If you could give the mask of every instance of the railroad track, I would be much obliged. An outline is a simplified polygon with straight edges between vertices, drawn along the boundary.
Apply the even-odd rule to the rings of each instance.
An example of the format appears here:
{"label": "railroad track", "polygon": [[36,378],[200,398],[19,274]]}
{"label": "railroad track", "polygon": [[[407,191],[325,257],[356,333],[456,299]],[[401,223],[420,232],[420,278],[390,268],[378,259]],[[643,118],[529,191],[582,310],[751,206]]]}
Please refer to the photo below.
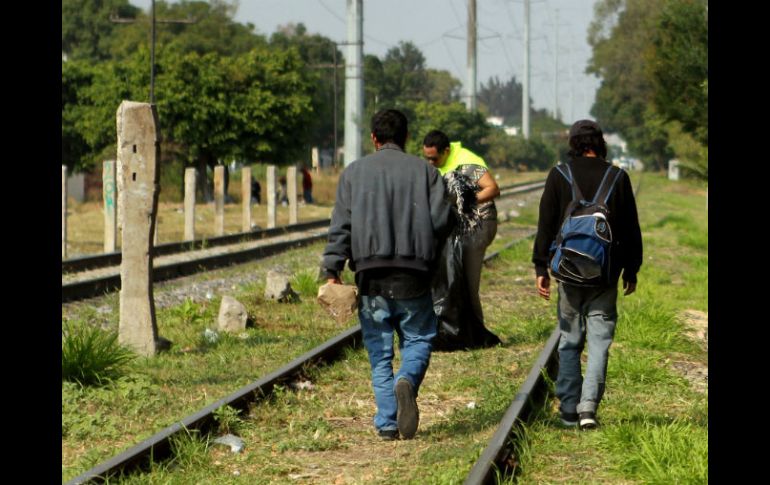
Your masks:
{"label": "railroad track", "polygon": [[[153,281],[162,281],[233,264],[254,260],[306,245],[325,238],[330,219],[321,219],[277,228],[223,236],[203,240],[163,244],[155,247],[153,254]],[[62,303],[82,299],[100,296],[120,289],[120,270],[121,252],[114,252],[100,255],[80,257],[62,261]],[[515,184],[501,188],[501,197],[509,197],[540,189],[544,186],[544,181]]]}
{"label": "railroad track", "polygon": [[[328,340],[321,345],[298,357],[279,369],[241,388],[229,395],[180,420],[114,457],[97,465],[67,482],[71,485],[93,482],[101,483],[122,474],[148,470],[152,462],[163,461],[171,456],[171,441],[173,437],[195,430],[205,433],[215,426],[214,412],[222,406],[229,406],[244,412],[251,403],[268,397],[275,386],[294,380],[302,375],[303,369],[321,363],[329,364],[345,354],[345,349],[359,346],[362,339],[360,325],[355,325]],[[487,483],[492,479],[497,471],[508,473],[515,467],[516,461],[513,455],[514,445],[517,438],[516,428],[530,417],[532,411],[545,396],[546,384],[542,374],[547,373],[553,378],[556,366],[555,357],[559,329],[555,329],[540,353],[526,380],[515,396],[488,445],[472,469],[465,482],[469,485]],[[491,261],[506,249],[521,241],[533,237],[535,233],[531,231],[507,244],[504,248],[485,257],[485,262]]]}

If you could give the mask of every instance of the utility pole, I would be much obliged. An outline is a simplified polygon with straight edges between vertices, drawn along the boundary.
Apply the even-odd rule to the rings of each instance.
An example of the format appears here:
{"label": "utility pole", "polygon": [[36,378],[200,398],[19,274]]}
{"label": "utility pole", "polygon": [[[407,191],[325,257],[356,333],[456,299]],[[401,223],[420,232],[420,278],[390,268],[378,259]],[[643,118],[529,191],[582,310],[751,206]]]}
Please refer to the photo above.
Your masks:
{"label": "utility pole", "polygon": [[476,102],[477,94],[476,90],[477,80],[477,36],[476,7],[476,0],[468,0],[467,6],[468,10],[467,41],[467,83],[466,90],[467,94],[466,105],[467,110],[471,112],[475,111],[477,106]]}
{"label": "utility pole", "polygon": [[556,9],[555,13],[556,17],[554,28],[555,37],[554,54],[554,108],[553,117],[558,120],[560,117],[558,105],[558,60],[559,46],[558,42],[559,20],[559,9]]}
{"label": "utility pole", "polygon": [[[155,72],[155,56],[156,34],[156,22],[163,23],[186,24],[193,24],[197,22],[197,19],[178,19],[174,20],[168,19],[156,19],[155,10],[155,0],[152,0],[151,5],[151,58],[150,81],[150,104],[155,104],[154,88]],[[136,22],[136,19],[129,19],[112,16],[111,15],[110,20],[115,23],[132,23]]]}
{"label": "utility pole", "polygon": [[530,131],[530,99],[529,95],[530,73],[530,61],[529,57],[530,53],[530,0],[524,0],[525,13],[524,14],[525,26],[524,30],[525,40],[524,67],[524,72],[522,102],[522,130],[524,139],[529,139]]}
{"label": "utility pole", "polygon": [[348,165],[362,156],[363,81],[363,57],[362,53],[363,39],[363,0],[347,0],[347,48],[345,82],[345,139],[344,166]]}

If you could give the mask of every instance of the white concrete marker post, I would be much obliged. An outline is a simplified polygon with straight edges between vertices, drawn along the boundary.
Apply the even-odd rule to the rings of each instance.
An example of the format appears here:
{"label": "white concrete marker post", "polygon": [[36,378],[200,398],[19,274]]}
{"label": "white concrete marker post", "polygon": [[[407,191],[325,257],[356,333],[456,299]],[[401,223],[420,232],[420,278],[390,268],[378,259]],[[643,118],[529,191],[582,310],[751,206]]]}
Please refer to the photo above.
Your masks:
{"label": "white concrete marker post", "polygon": [[267,203],[267,228],[276,228],[276,167],[273,165],[268,165],[266,174],[267,182],[266,197]]}
{"label": "white concrete marker post", "polygon": [[118,199],[118,214],[122,235],[121,285],[120,296],[119,341],[145,357],[156,354],[158,336],[152,286],[152,239],[154,232],[159,190],[159,176],[158,161],[160,157],[159,132],[157,126],[157,113],[153,104],[123,101],[117,112],[118,169],[117,179]]}
{"label": "white concrete marker post", "polygon": [[185,191],[184,198],[184,241],[194,241],[195,237],[195,212],[196,190],[196,183],[197,173],[195,168],[186,168],[184,176]]}
{"label": "white concrete marker post", "polygon": [[116,248],[117,232],[117,218],[116,181],[115,160],[111,161],[103,161],[103,168],[102,176],[103,188],[104,218],[104,252],[107,253],[115,252]]}
{"label": "white concrete marker post", "polygon": [[67,167],[64,165],[62,165],[62,258],[63,260],[67,258]]}
{"label": "white concrete marker post", "polygon": [[297,183],[297,170],[296,166],[291,166],[287,168],[287,194],[289,201],[289,224],[296,224],[298,219]]}
{"label": "white concrete marker post", "polygon": [[242,180],[242,231],[247,232],[251,230],[251,167],[243,167],[241,176]]}
{"label": "white concrete marker post", "polygon": [[319,152],[318,147],[313,147],[311,151],[312,168],[317,175],[320,169],[319,156]]}
{"label": "white concrete marker post", "polygon": [[224,235],[224,204],[225,200],[224,183],[224,171],[225,167],[222,165],[216,165],[214,172],[214,187],[215,209],[215,236],[220,236]]}

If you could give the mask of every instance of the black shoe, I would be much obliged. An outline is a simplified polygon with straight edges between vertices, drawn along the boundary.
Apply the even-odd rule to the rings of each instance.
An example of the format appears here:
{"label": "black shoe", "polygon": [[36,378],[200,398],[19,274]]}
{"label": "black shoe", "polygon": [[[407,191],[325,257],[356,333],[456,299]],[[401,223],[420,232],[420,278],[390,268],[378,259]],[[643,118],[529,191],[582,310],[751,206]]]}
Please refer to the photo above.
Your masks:
{"label": "black shoe", "polygon": [[386,441],[391,441],[399,439],[399,431],[396,429],[391,430],[389,429],[379,429],[378,432],[379,437]]}
{"label": "black shoe", "polygon": [[560,417],[561,421],[564,426],[573,427],[578,425],[579,417],[577,413],[571,413],[561,412]]}
{"label": "black shoe", "polygon": [[402,378],[398,380],[395,389],[395,393],[398,407],[397,412],[397,422],[398,430],[404,439],[410,439],[414,437],[418,426],[419,418],[419,412],[413,387],[406,379]]}
{"label": "black shoe", "polygon": [[594,412],[580,412],[579,415],[579,422],[580,428],[584,430],[589,429],[593,429],[597,427],[596,417]]}

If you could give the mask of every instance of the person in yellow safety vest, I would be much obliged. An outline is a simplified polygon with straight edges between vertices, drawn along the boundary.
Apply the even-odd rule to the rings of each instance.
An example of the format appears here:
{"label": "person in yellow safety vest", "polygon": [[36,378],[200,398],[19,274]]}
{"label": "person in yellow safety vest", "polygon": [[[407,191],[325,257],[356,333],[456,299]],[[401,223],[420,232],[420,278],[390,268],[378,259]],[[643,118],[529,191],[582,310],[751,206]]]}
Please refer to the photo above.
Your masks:
{"label": "person in yellow safety vest", "polygon": [[[470,324],[465,323],[466,318],[458,317],[459,325],[469,325],[473,328],[460,329],[460,334],[465,334],[464,341],[455,342],[456,346],[462,348],[484,347],[499,344],[500,340],[483,326],[483,313],[479,295],[480,276],[485,252],[497,234],[497,211],[494,200],[500,194],[500,190],[487,165],[481,157],[464,147],[459,141],[450,143],[447,135],[439,130],[433,130],[426,135],[423,141],[423,155],[443,176],[452,171],[462,173],[481,188],[476,194],[476,205],[475,210],[480,217],[481,221],[479,230],[472,235],[461,235],[460,240],[462,248],[462,271],[467,289],[467,296],[475,321]],[[451,337],[461,338],[450,330]]]}

